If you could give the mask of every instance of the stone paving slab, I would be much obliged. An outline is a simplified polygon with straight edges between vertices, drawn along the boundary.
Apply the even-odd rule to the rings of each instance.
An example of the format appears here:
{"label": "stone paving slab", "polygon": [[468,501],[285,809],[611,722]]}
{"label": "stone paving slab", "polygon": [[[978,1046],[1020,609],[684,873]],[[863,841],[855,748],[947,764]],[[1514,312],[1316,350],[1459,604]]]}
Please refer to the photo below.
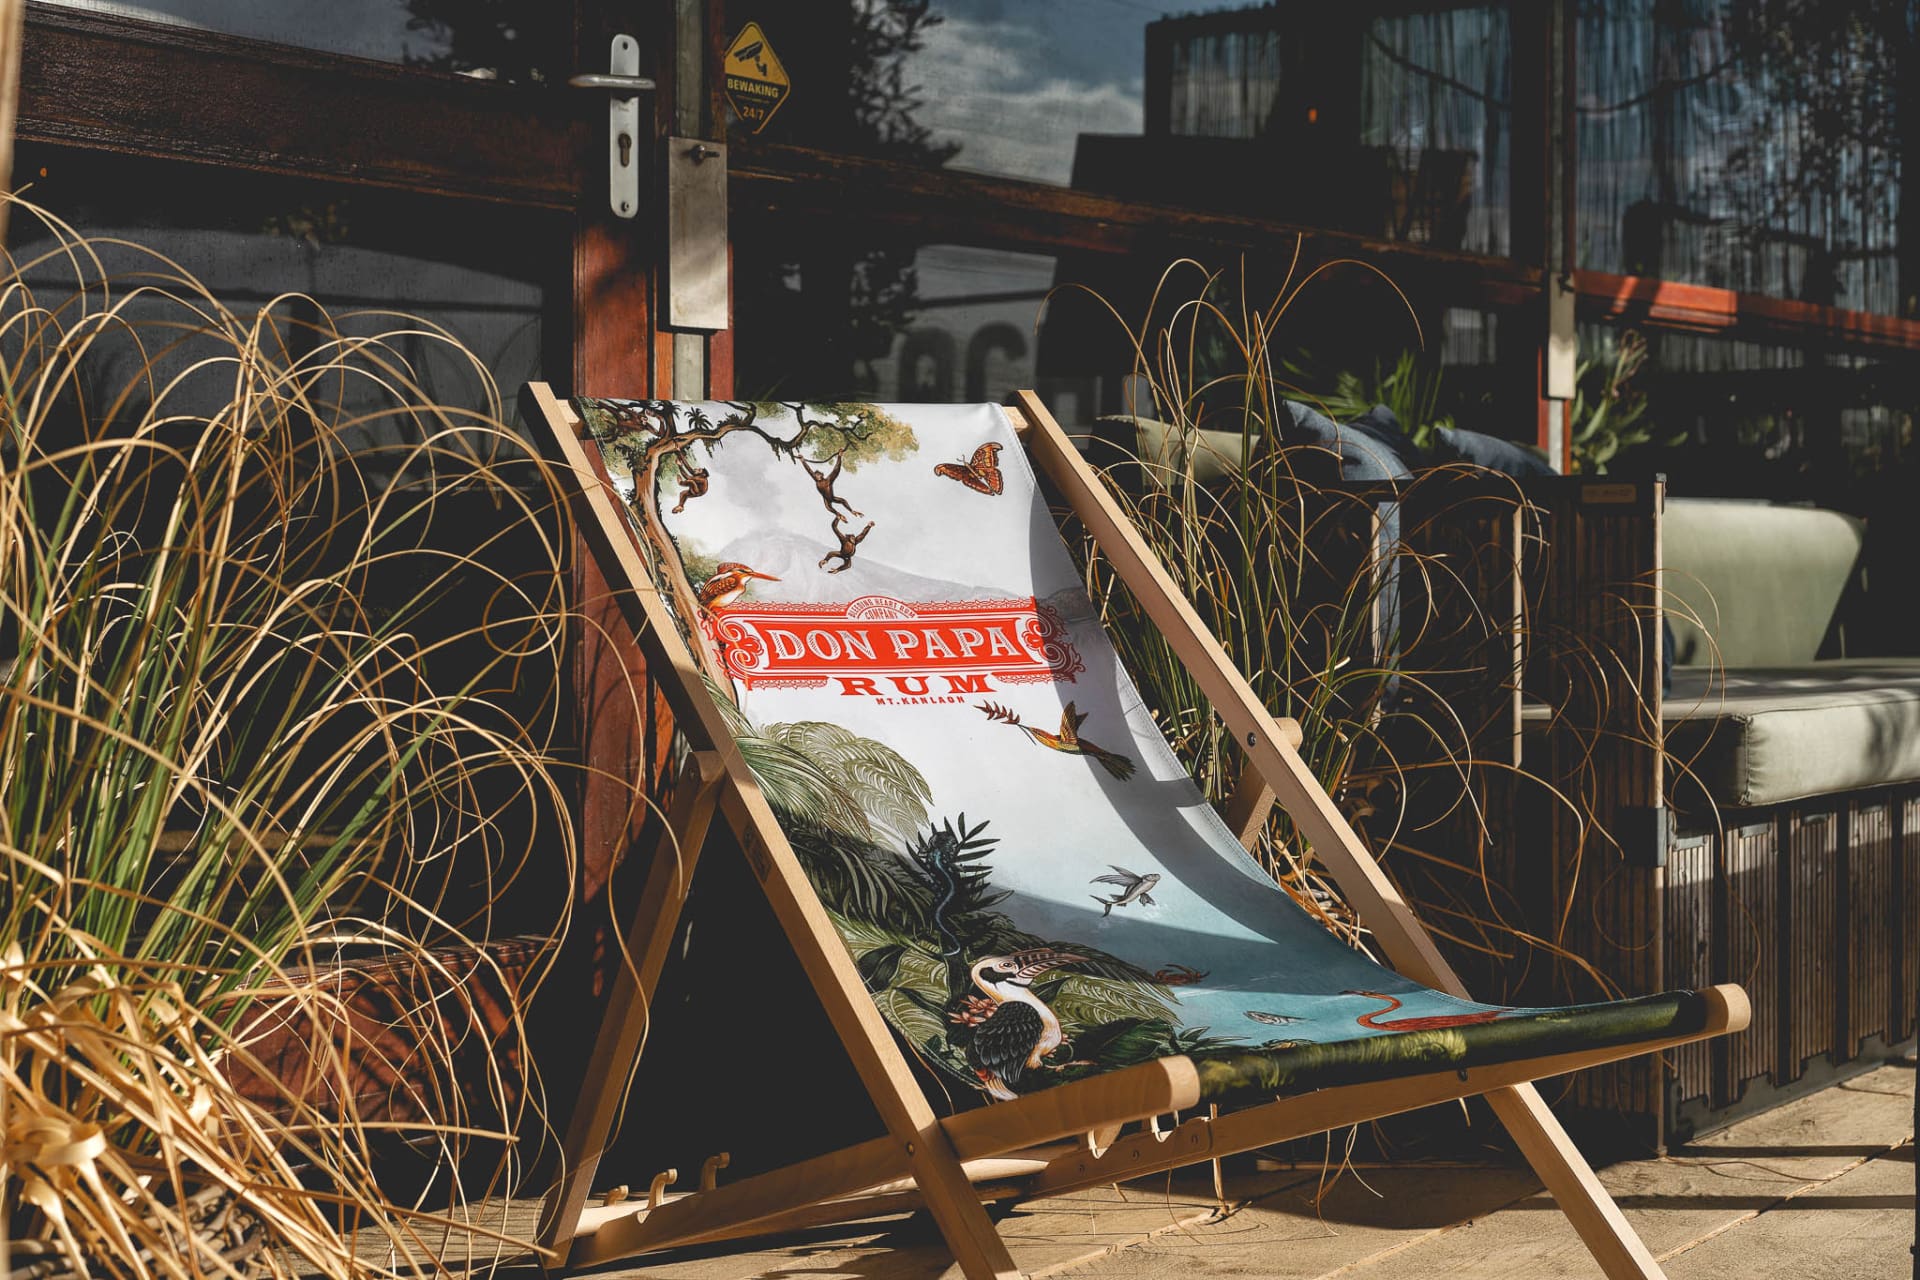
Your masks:
{"label": "stone paving slab", "polygon": [[[1601,1272],[1529,1170],[1518,1166],[1415,1166],[1352,1170],[1328,1182],[1314,1170],[1278,1170],[1228,1179],[1231,1213],[1219,1216],[1205,1169],[1045,1202],[1001,1223],[1015,1262],[1031,1275],[1139,1279],[1232,1276],[1292,1280],[1414,1280],[1450,1276],[1500,1277],[1504,1280],[1591,1280]],[[1750,1119],[1663,1158],[1615,1164],[1600,1176],[1674,1280],[1732,1280],[1736,1277],[1904,1277],[1912,1272],[1908,1247],[1914,1238],[1913,1067],[1896,1064]],[[599,1269],[594,1277],[670,1280],[956,1280],[958,1273],[929,1222],[913,1219],[793,1235],[746,1252],[728,1245]],[[492,1271],[497,1280],[528,1280],[538,1272],[525,1262]],[[534,1209],[516,1202],[513,1221]]]}
{"label": "stone paving slab", "polygon": [[1859,1280],[1908,1276],[1915,1228],[1913,1146],[1908,1146],[1893,1154],[1872,1159],[1770,1211],[1664,1261],[1669,1280],[1744,1280],[1756,1276],[1793,1277],[1797,1280]]}
{"label": "stone paving slab", "polygon": [[1321,1276],[1412,1248],[1533,1193],[1539,1184],[1528,1171],[1495,1167],[1371,1170],[1334,1179],[1323,1196],[1318,1177],[1257,1199],[1228,1218],[1181,1234],[1170,1233],[1090,1262],[1068,1273],[1075,1277],[1124,1277],[1128,1280],[1183,1276],[1256,1276],[1282,1278]]}
{"label": "stone paving slab", "polygon": [[[1663,1159],[1627,1162],[1600,1169],[1600,1179],[1657,1257],[1672,1254],[1716,1233],[1727,1233],[1736,1249],[1746,1223],[1845,1172],[1874,1153],[1884,1153],[1912,1133],[1913,1071],[1892,1066],[1742,1122]],[[1522,1280],[1590,1280],[1603,1274],[1549,1196],[1540,1190],[1463,1229],[1356,1270],[1366,1280],[1420,1280],[1433,1276],[1496,1276]],[[1769,1269],[1770,1260],[1761,1256],[1746,1275],[1793,1274]],[[1903,1244],[1895,1263],[1910,1265]],[[1903,1274],[1881,1270],[1860,1275]]]}

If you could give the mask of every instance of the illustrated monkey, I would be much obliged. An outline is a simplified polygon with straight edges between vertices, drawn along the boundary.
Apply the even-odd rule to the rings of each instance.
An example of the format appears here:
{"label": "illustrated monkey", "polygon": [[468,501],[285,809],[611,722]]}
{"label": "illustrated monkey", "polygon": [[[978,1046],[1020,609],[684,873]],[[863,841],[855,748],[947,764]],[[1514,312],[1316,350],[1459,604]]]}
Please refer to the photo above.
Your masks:
{"label": "illustrated monkey", "polygon": [[710,481],[709,472],[705,469],[694,467],[688,462],[683,461],[679,482],[680,488],[679,502],[671,509],[673,514],[680,513],[688,501],[705,495],[709,489]]}
{"label": "illustrated monkey", "polygon": [[873,529],[875,523],[870,520],[858,534],[849,534],[842,527],[843,517],[836,515],[833,524],[833,531],[839,542],[839,549],[823,557],[817,564],[824,569],[830,561],[837,559],[841,562],[836,568],[828,569],[828,573],[838,573],[850,568],[857,547]]}
{"label": "illustrated monkey", "polygon": [[850,502],[834,493],[834,485],[841,473],[844,454],[836,454],[830,472],[817,471],[803,458],[799,460],[802,467],[812,479],[824,505],[837,524],[841,516],[836,507],[843,507],[847,516],[858,517],[864,514],[852,508]]}

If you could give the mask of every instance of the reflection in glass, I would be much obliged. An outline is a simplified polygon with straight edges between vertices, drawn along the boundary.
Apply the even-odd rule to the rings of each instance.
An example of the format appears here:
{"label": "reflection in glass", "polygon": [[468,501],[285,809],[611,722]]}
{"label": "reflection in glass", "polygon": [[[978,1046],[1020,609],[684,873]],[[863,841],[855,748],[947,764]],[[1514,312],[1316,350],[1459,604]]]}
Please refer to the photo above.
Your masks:
{"label": "reflection in glass", "polygon": [[517,82],[537,82],[563,69],[572,7],[547,0],[329,0],[321,5],[302,0],[55,0],[75,7],[357,57]]}
{"label": "reflection in glass", "polygon": [[1581,6],[1578,162],[1580,263],[1590,268],[1730,288],[1885,314],[1912,314],[1913,283],[1903,284],[1899,243],[1902,108],[1896,111],[1895,90],[1912,84],[1913,37],[1904,5],[1866,6],[1887,16],[1878,21],[1836,15],[1830,6],[1773,4],[1750,0],[1597,0]]}
{"label": "reflection in glass", "polygon": [[749,233],[736,241],[738,338],[736,392],[750,398],[956,402],[1002,401],[1015,389],[1038,387],[1065,421],[1095,413],[1101,394],[1098,378],[1050,378],[1040,363],[1036,324],[1055,278],[1053,257],[961,245],[897,242],[879,249],[872,234],[859,236],[860,248],[820,246],[820,236],[806,236],[807,250],[791,262],[766,255],[767,238]]}
{"label": "reflection in glass", "polygon": [[[1654,441],[1622,455],[1611,471],[1626,475],[1667,474],[1673,492],[1683,496],[1761,497],[1814,503],[1864,515],[1891,496],[1890,481],[1913,470],[1914,407],[1920,402],[1920,382],[1901,363],[1780,345],[1691,334],[1647,331],[1645,369],[1634,379],[1646,398]],[[1581,360],[1609,363],[1628,332],[1599,325],[1580,326]],[[1910,486],[1898,505],[1911,507]]]}
{"label": "reflection in glass", "polygon": [[[727,0],[727,35],[756,21],[793,80],[793,91],[760,138],[1083,189],[1135,200],[1327,226],[1439,247],[1495,254],[1506,252],[1510,53],[1507,4],[1454,5],[1431,11],[1261,4],[1221,12],[1207,0],[1062,0],[1048,4],[967,0]],[[735,119],[736,137],[752,130]]]}
{"label": "reflection in glass", "polygon": [[[1172,358],[1190,386],[1244,376],[1247,356],[1209,321],[1194,343],[1181,336],[1171,356],[1155,344],[1168,325],[1190,325],[1208,276],[1190,264],[1172,273],[1156,294],[1163,268],[1136,255],[1077,252],[1053,256],[922,240],[877,224],[780,221],[736,224],[736,394],[751,399],[1000,402],[1014,389],[1035,388],[1064,424],[1083,427],[1102,414],[1155,411],[1136,372],[1135,334],[1145,328],[1152,360]],[[1399,401],[1386,385],[1404,350],[1417,364],[1431,418],[1502,434],[1496,313],[1441,305],[1418,317],[1372,274],[1335,274],[1299,295],[1273,332],[1273,355],[1285,383],[1304,399],[1345,395]],[[1237,315],[1243,287],[1256,308],[1268,307],[1280,282],[1251,268],[1219,274],[1204,296],[1228,315]]]}
{"label": "reflection in glass", "polygon": [[[92,239],[123,239],[165,255],[201,281],[222,304],[244,317],[271,303],[286,328],[321,342],[327,337],[312,328],[323,312],[346,333],[385,332],[395,326],[380,313],[413,315],[440,327],[472,351],[492,376],[494,388],[476,385],[472,367],[426,336],[402,341],[396,351],[422,390],[439,404],[480,407],[498,393],[511,414],[520,384],[541,376],[544,293],[537,254],[501,254],[500,244],[536,244],[543,233],[558,246],[567,243],[564,221],[548,216],[361,190],[351,191],[222,171],[23,147],[15,171],[34,180],[26,196]],[[11,221],[9,251],[18,262],[30,262],[46,248],[45,231],[32,216],[17,214]],[[146,259],[100,248],[108,276]],[[56,262],[43,268],[49,288],[72,282],[73,272]],[[377,388],[341,387],[344,395],[378,398]]]}

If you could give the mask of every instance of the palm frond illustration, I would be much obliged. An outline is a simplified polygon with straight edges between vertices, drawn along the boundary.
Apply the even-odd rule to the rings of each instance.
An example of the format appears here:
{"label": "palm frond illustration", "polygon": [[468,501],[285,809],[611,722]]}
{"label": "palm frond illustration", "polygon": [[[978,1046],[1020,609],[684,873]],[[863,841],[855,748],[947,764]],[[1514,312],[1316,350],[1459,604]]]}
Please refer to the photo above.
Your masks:
{"label": "palm frond illustration", "polygon": [[[760,781],[881,1010],[931,1065],[956,1080],[1002,1097],[1165,1053],[1169,1043],[1237,1043],[1175,1028],[1177,999],[1160,975],[1097,948],[1040,937],[1018,927],[999,906],[1009,894],[994,886],[989,858],[1005,852],[1003,840],[965,814],[929,819],[930,789],[919,770],[888,746],[821,721],[753,726],[730,700],[719,700],[743,754]],[[1054,1014],[1062,1033],[1057,1044],[1049,1033],[1031,1045],[1039,1065],[1005,1055],[1015,1031],[1029,1029],[1035,1004]],[[972,1043],[991,1020],[993,1043]]]}
{"label": "palm frond illustration", "polygon": [[1082,1026],[1070,1032],[1063,1049],[1072,1057],[1054,1076],[1052,1082],[1060,1083],[1163,1057],[1245,1048],[1243,1039],[1215,1035],[1206,1027],[1180,1027],[1165,1016],[1155,1017],[1122,1017]]}
{"label": "palm frond illustration", "polygon": [[767,726],[764,736],[813,761],[837,783],[862,813],[875,835],[906,839],[924,822],[932,796],[926,780],[914,766],[890,748],[829,722],[809,721]]}
{"label": "palm frond illustration", "polygon": [[891,748],[829,722],[805,721],[754,727],[728,696],[714,699],[774,810],[795,822],[865,839],[904,838],[924,823],[932,792],[917,768]]}

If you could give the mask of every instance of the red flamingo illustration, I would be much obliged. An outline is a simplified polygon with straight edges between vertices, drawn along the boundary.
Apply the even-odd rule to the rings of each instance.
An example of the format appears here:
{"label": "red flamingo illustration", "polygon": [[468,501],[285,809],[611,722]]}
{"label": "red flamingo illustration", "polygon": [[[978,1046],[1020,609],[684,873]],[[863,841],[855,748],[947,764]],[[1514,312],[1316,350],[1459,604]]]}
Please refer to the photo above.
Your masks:
{"label": "red flamingo illustration", "polygon": [[1502,1016],[1503,1011],[1495,1010],[1458,1014],[1403,1018],[1382,1022],[1379,1018],[1402,1007],[1402,1001],[1391,995],[1371,991],[1349,990],[1341,993],[1386,1002],[1387,1007],[1361,1015],[1356,1020],[1360,1026],[1375,1030],[1400,1032],[1443,1029],[1488,1023]]}

